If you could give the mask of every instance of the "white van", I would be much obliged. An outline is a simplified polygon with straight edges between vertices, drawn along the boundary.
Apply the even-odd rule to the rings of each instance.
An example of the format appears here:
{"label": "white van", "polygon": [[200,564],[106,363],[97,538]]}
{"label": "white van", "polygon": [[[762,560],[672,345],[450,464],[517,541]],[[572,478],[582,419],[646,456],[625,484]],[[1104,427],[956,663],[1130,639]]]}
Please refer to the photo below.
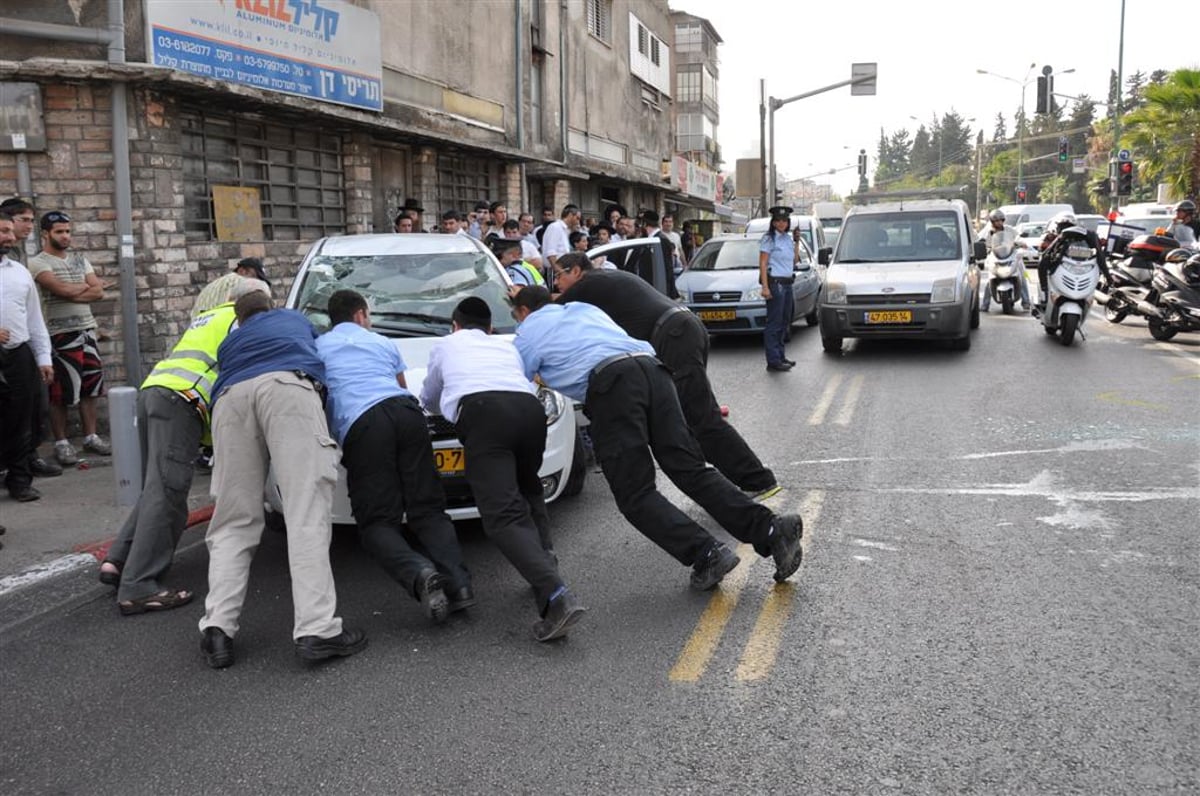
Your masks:
{"label": "white van", "polygon": [[1006,226],[1014,227],[1019,224],[1030,222],[1046,222],[1060,213],[1075,213],[1073,205],[1067,204],[1026,204],[1002,206],[998,209],[1005,214],[1006,218],[1005,222]]}
{"label": "white van", "polygon": [[[794,214],[790,216],[791,230],[799,229],[802,237],[812,253],[818,257],[822,257],[821,252],[825,251],[827,256],[832,250],[832,245],[827,239],[824,228],[820,219],[814,216]],[[770,217],[761,217],[752,219],[746,225],[745,234],[749,237],[762,237],[770,228]]]}

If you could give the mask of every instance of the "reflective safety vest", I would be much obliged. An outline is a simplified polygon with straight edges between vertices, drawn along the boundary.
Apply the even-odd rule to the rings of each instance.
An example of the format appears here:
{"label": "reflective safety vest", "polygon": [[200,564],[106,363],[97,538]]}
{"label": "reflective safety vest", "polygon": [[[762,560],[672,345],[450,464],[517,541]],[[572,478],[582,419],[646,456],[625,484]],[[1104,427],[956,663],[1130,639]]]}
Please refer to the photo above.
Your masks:
{"label": "reflective safety vest", "polygon": [[207,427],[209,422],[208,414],[212,388],[217,378],[217,350],[228,334],[236,319],[233,303],[226,303],[198,315],[166,358],[158,362],[142,384],[142,388],[157,386],[178,392],[193,402]]}
{"label": "reflective safety vest", "polygon": [[539,270],[528,262],[522,260],[512,264],[510,267],[519,269],[525,272],[532,281],[531,284],[536,285],[545,285],[545,279]]}

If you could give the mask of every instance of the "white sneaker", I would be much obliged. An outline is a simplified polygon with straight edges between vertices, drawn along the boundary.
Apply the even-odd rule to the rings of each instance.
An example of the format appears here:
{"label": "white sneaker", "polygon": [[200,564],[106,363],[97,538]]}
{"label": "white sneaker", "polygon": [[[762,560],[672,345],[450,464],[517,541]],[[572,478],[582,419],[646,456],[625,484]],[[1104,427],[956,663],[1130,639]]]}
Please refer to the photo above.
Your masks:
{"label": "white sneaker", "polygon": [[101,455],[111,455],[111,445],[96,434],[85,439],[82,447],[85,451]]}
{"label": "white sneaker", "polygon": [[54,451],[55,458],[60,465],[67,466],[78,464],[78,459],[77,452],[70,442],[65,440],[60,442],[55,442]]}

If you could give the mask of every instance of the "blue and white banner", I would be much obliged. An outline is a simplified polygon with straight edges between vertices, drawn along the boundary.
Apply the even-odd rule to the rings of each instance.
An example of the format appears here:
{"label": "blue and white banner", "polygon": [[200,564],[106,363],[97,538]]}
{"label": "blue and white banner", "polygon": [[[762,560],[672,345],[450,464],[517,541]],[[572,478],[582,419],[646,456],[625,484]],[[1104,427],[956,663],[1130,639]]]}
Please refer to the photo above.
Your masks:
{"label": "blue and white banner", "polygon": [[215,79],[376,111],[383,111],[379,20],[375,13],[339,0],[145,0],[149,56],[151,63]]}

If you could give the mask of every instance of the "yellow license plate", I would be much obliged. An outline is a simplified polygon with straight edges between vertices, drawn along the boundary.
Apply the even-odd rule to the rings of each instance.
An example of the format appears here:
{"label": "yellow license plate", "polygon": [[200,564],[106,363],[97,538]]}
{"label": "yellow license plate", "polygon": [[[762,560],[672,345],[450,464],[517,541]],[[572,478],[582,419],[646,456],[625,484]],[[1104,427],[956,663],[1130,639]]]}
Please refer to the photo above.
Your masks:
{"label": "yellow license plate", "polygon": [[442,448],[433,451],[436,468],[441,475],[462,473],[465,469],[465,463],[464,450],[461,448]]}
{"label": "yellow license plate", "polygon": [[702,321],[731,321],[736,319],[736,312],[732,310],[710,310],[706,311],[699,311],[698,314]]}
{"label": "yellow license plate", "polygon": [[871,324],[911,323],[912,319],[912,315],[911,311],[878,311],[864,313],[864,323]]}

